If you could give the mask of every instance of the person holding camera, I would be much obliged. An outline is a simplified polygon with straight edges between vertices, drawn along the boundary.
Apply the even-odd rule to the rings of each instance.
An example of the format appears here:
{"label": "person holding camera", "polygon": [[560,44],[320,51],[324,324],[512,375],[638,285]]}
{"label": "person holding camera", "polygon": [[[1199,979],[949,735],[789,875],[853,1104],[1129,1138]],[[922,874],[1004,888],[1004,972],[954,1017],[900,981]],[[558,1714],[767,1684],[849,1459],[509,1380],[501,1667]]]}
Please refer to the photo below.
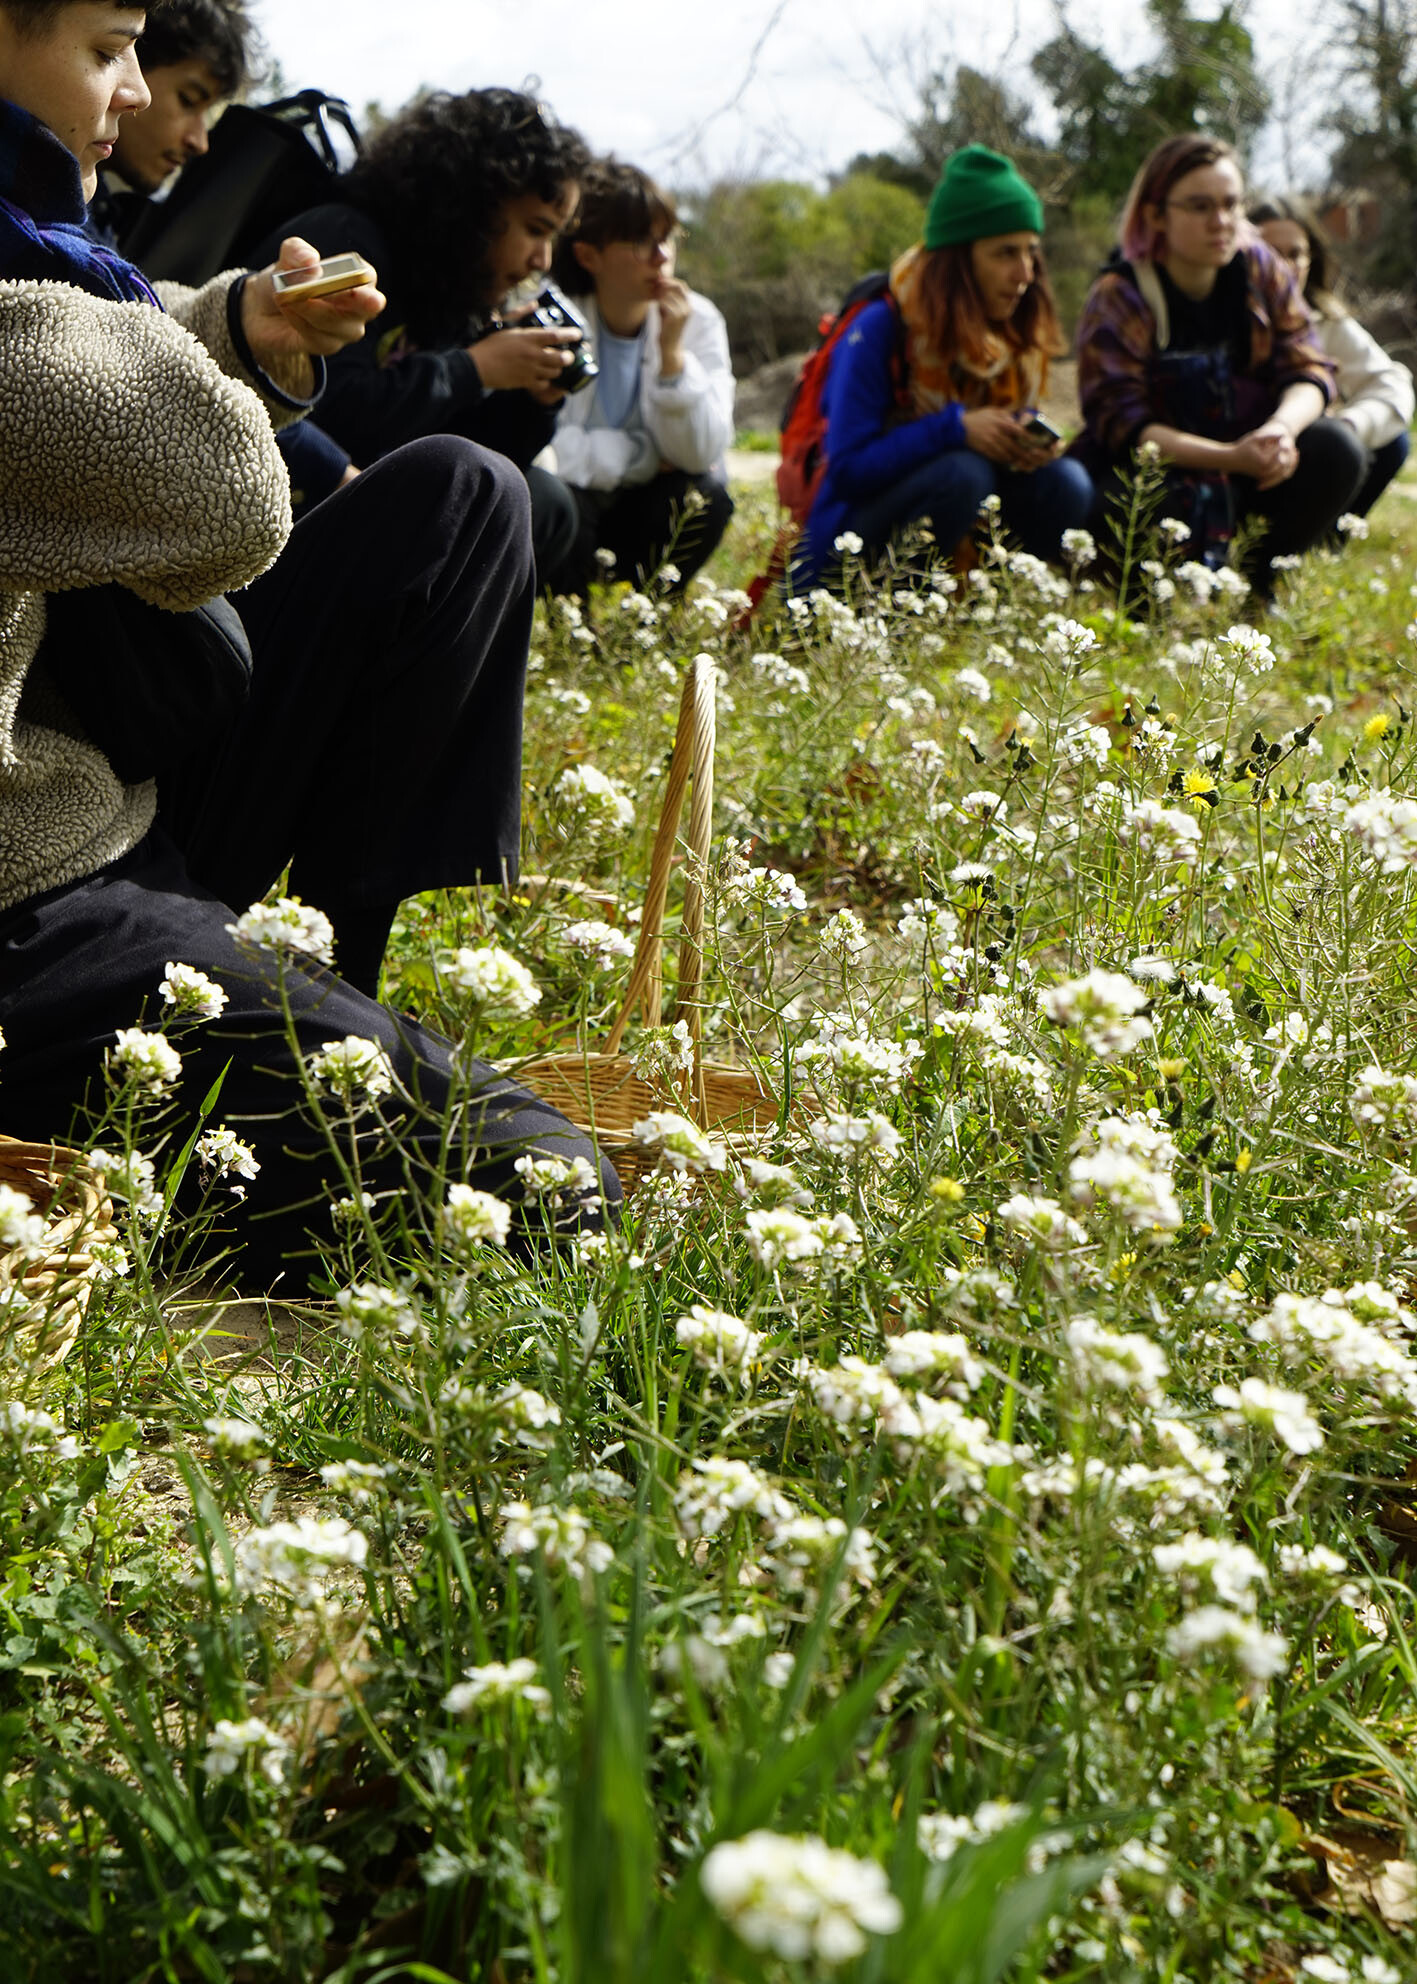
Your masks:
{"label": "person holding camera", "polygon": [[[580,517],[566,486],[532,462],[552,439],[558,410],[583,333],[574,324],[521,323],[508,301],[523,285],[548,273],[557,236],[574,214],[589,154],[582,140],[529,95],[491,87],[458,95],[438,93],[414,102],[378,134],[338,186],[338,198],[292,217],[280,231],[307,239],[324,255],[357,251],[379,269],[388,304],[366,339],[333,360],[319,423],[362,469],[414,439],[436,434],[460,435],[510,458],[531,488],[535,567],[543,578],[572,550]],[[257,260],[269,259],[275,235],[257,250]]]}
{"label": "person holding camera", "polygon": [[[377,320],[385,299],[373,284],[327,297],[279,293],[276,274],[314,272],[315,249],[288,237],[272,268],[161,292],[84,230],[85,207],[123,118],[149,101],[135,53],[145,9],[80,0],[0,0],[0,423],[6,469],[0,501],[0,1105],[7,1135],[61,1142],[116,1077],[163,1089],[146,1134],[178,1151],[206,1113],[251,1147],[259,1167],[229,1218],[242,1282],[304,1281],[312,1233],[329,1247],[355,1152],[362,1188],[387,1206],[417,1183],[441,1194],[450,1174],[519,1201],[518,1156],[596,1159],[592,1144],[536,1096],[370,997],[398,902],[421,889],[514,879],[518,858],[523,687],[533,603],[527,494],[511,464],[461,439],[439,436],[396,451],[291,529],[288,480],[273,432],[317,403],[327,367]],[[380,1110],[353,1123],[343,1149],[307,1108],[312,1063],[350,1038],[385,1085]],[[304,950],[276,949],[237,925],[288,868],[290,889],[330,918],[338,977]],[[204,1021],[182,1030],[177,1068],[147,1049],[122,1077],[125,1030],[154,1022],[180,966],[195,970]],[[568,1218],[599,1225],[619,1189],[608,1166]]]}
{"label": "person holding camera", "polygon": [[670,198],[639,169],[609,157],[593,164],[583,179],[579,212],[556,249],[552,272],[563,294],[585,307],[598,375],[591,386],[566,397],[559,408],[554,446],[557,475],[573,490],[580,521],[575,545],[546,580],[555,591],[584,594],[595,571],[597,550],[612,552],[617,574],[643,587],[668,562],[676,569],[670,590],[681,590],[719,544],[735,507],[727,490],[725,456],[733,438],[735,386],[724,319],[714,305],[674,276],[678,216]]}
{"label": "person holding camera", "polygon": [[839,565],[838,538],[854,533],[868,558],[882,554],[897,530],[925,521],[946,556],[972,535],[984,500],[997,495],[1003,530],[1030,554],[1056,559],[1063,531],[1085,522],[1092,503],[1091,481],[1079,463],[1059,454],[1059,437],[1036,416],[1051,358],[1065,349],[1041,252],[1043,204],[1011,160],[981,145],[969,145],[950,157],[928,203],[923,239],[893,263],[887,292],[861,309],[833,355],[823,391],[825,472],[794,554],[789,579],[797,592],[819,583]]}
{"label": "person holding camera", "polygon": [[1250,208],[1249,219],[1264,242],[1292,268],[1314,319],[1319,343],[1335,369],[1336,403],[1332,417],[1350,427],[1365,452],[1364,478],[1349,507],[1354,514],[1365,517],[1408,459],[1415,390],[1411,370],[1384,350],[1336,295],[1338,273],[1331,245],[1308,203],[1290,196],[1261,201]]}
{"label": "person holding camera", "polygon": [[1291,271],[1254,233],[1246,220],[1243,176],[1232,147],[1203,133],[1190,132],[1162,141],[1144,162],[1132,183],[1122,215],[1119,248],[1095,281],[1084,304],[1077,335],[1079,392],[1085,427],[1077,445],[1099,480],[1098,529],[1110,530],[1139,446],[1152,443],[1165,467],[1165,511],[1190,529],[1185,556],[1218,568],[1227,561],[1237,527],[1248,526],[1242,572],[1262,600],[1274,591],[1276,558],[1289,558],[1319,543],[1353,502],[1364,473],[1364,453],[1352,428],[1324,415],[1333,397],[1333,375]]}

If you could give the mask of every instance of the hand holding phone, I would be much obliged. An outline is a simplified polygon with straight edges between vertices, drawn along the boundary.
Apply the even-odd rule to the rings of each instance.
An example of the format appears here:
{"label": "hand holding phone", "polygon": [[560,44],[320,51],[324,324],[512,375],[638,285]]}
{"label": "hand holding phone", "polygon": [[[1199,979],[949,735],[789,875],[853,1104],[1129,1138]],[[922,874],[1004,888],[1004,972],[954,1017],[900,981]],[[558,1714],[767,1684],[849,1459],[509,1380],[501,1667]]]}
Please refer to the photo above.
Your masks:
{"label": "hand holding phone", "polygon": [[1061,442],[1063,436],[1035,410],[1029,410],[1026,416],[1021,423],[1023,433],[1028,440],[1040,446],[1051,448]]}
{"label": "hand holding phone", "polygon": [[303,302],[371,284],[376,280],[376,271],[364,257],[357,253],[348,253],[321,260],[317,266],[275,271],[272,278],[273,291],[282,302]]}

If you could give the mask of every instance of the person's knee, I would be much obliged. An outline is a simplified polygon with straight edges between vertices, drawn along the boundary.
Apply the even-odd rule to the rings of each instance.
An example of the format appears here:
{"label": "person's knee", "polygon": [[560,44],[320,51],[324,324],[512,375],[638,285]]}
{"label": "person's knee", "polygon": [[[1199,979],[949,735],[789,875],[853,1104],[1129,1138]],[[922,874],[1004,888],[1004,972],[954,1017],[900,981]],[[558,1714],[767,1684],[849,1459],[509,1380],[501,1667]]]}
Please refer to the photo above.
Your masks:
{"label": "person's knee", "polygon": [[1299,465],[1296,473],[1305,477],[1315,489],[1322,488],[1332,496],[1335,515],[1347,509],[1365,477],[1368,465],[1367,452],[1353,429],[1345,421],[1325,416],[1314,422],[1297,437]]}
{"label": "person's knee", "polygon": [[1081,462],[1065,455],[1038,472],[1041,481],[1046,477],[1045,491],[1050,510],[1057,517],[1060,530],[1085,526],[1093,513],[1096,494],[1091,476]]}

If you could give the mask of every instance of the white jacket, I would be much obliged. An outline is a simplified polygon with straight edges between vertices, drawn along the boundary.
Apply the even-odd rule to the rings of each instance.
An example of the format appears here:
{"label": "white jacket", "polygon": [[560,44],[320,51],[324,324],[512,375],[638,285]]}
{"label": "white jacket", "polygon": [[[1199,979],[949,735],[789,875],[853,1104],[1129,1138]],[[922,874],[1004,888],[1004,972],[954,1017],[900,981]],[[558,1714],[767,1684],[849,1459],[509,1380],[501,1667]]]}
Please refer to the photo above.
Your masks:
{"label": "white jacket", "polygon": [[[691,291],[691,312],[681,343],[682,370],[673,381],[660,380],[659,310],[651,304],[641,358],[639,408],[644,431],[634,432],[591,425],[596,406],[593,384],[563,400],[553,444],[556,474],[572,485],[606,492],[625,484],[649,482],[664,461],[695,476],[720,468],[733,437],[735,386],[724,319],[714,304]],[[575,300],[589,320],[592,353],[601,335],[601,320],[593,297]]]}
{"label": "white jacket", "polygon": [[1410,425],[1414,411],[1414,388],[1412,374],[1406,366],[1390,357],[1353,316],[1318,316],[1316,322],[1323,350],[1336,364],[1338,402],[1333,415],[1350,425],[1368,449],[1382,448]]}

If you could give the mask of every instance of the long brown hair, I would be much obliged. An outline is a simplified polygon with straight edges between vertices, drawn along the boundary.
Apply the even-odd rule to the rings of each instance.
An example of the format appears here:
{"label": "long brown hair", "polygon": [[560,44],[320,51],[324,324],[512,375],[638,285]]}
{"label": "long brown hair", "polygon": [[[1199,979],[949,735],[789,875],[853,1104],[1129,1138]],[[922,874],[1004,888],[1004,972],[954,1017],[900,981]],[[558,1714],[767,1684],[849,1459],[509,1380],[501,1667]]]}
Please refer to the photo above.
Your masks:
{"label": "long brown hair", "polygon": [[987,371],[997,357],[1000,341],[1018,355],[1032,350],[1056,357],[1066,350],[1049,279],[1043,262],[1041,244],[1035,250],[1035,276],[1012,314],[1003,324],[990,324],[973,271],[971,242],[926,251],[920,277],[920,294],[931,343],[942,356],[961,361],[968,370]]}

